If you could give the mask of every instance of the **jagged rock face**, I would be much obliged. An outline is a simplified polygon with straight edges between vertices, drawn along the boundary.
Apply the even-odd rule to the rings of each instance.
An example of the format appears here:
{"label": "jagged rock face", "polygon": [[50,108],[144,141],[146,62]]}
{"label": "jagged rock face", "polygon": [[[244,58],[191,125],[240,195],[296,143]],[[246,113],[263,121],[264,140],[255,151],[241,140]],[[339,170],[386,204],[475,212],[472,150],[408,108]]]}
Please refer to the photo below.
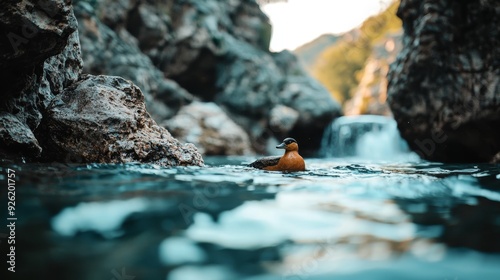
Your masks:
{"label": "jagged rock face", "polygon": [[215,85],[216,75],[214,75],[217,68],[215,64],[230,51],[227,40],[231,38],[260,50],[267,51],[269,46],[271,31],[269,20],[261,11],[256,2],[251,0],[219,1],[197,1],[177,0],[172,2],[168,10],[171,20],[172,37],[167,45],[159,47],[157,53],[152,59],[167,76],[177,81],[192,93],[205,97],[205,100],[212,97],[216,90]]}
{"label": "jagged rock face", "polygon": [[402,0],[397,14],[403,21],[404,32],[403,49],[395,63],[391,65],[388,90],[390,106],[402,135],[408,142],[411,148],[425,159],[448,162],[479,162],[500,161],[500,67],[499,63],[500,51],[500,4],[494,0],[477,1],[431,0],[424,1]]}
{"label": "jagged rock face", "polygon": [[81,56],[81,51],[78,32],[76,29],[69,37],[66,46],[62,52],[45,60],[44,65],[42,82],[39,89],[40,95],[44,97],[43,104],[45,109],[53,95],[59,94],[66,88],[78,80],[83,68],[83,62]]}
{"label": "jagged rock face", "polygon": [[73,14],[72,6],[70,5],[71,1],[55,0],[53,1],[2,1],[0,11],[1,35],[0,47],[2,51],[0,55],[1,62],[0,69],[3,70],[7,68],[11,70],[30,70],[35,66],[41,63],[47,58],[60,52],[65,47],[68,36],[76,30],[77,24]]}
{"label": "jagged rock face", "polygon": [[279,98],[278,103],[294,109],[300,114],[293,128],[289,131],[289,135],[295,138],[300,144],[301,153],[312,154],[319,148],[323,134],[324,128],[329,125],[334,118],[339,117],[342,113],[341,107],[331,96],[327,89],[307,74],[300,64],[296,56],[286,50],[272,55],[285,80],[283,81],[284,86],[278,95]]}
{"label": "jagged rock face", "polygon": [[165,122],[165,125],[172,134],[178,139],[184,142],[192,143],[201,148],[200,152],[206,155],[244,155],[252,153],[252,148],[249,137],[246,132],[229,118],[221,108],[214,103],[210,102],[206,103],[198,102],[193,102],[190,105],[183,107],[175,117]]}
{"label": "jagged rock face", "polygon": [[[192,144],[183,145],[173,138],[166,129],[157,126],[145,109],[143,94],[135,85],[118,77],[80,75],[83,69],[77,24],[70,1],[5,1],[0,4],[0,78],[3,88],[3,100],[0,104],[0,155],[3,159],[37,161],[84,162],[118,163],[127,162],[153,162],[165,166],[188,165],[203,165],[203,159]],[[161,99],[175,100],[177,96],[165,93],[172,90],[181,95],[172,81],[158,84]]]}
{"label": "jagged rock face", "polygon": [[[174,80],[190,92],[201,97],[206,101],[210,101],[215,93],[215,78],[216,64],[221,56],[227,51],[224,45],[224,34],[262,49],[267,50],[270,42],[271,27],[267,18],[260,10],[256,2],[249,0],[225,1],[188,1],[184,0],[166,1],[145,1],[139,2],[127,0],[116,1],[108,0],[99,0],[94,6],[99,17],[96,25],[100,28],[99,23],[103,22],[124,40],[130,42],[142,51],[166,77]],[[107,67],[99,65],[92,73],[99,74],[95,71]],[[95,57],[99,52],[91,50],[90,55]]]}
{"label": "jagged rock face", "polygon": [[[138,2],[129,0],[116,1],[100,0],[92,7],[87,4],[78,4],[77,8],[85,67],[92,74],[120,75],[137,83],[145,93],[148,108],[159,123],[163,123],[183,106],[196,99],[206,102],[214,102],[226,112],[230,118],[249,134],[254,151],[267,153],[266,144],[270,138],[294,137],[301,140],[301,151],[318,149],[324,127],[336,116],[340,115],[340,107],[323,87],[310,78],[299,66],[295,57],[289,53],[271,54],[268,49],[271,30],[269,19],[264,15],[254,0],[219,1],[215,0],[201,1],[176,0],[163,2],[147,1]],[[290,130],[277,129],[270,124],[271,110],[279,105],[287,106],[300,114]],[[166,78],[178,82],[179,88],[160,94],[153,81]],[[165,104],[171,113],[158,115],[152,105]],[[148,96],[153,96],[152,102],[148,102]],[[203,149],[209,151],[214,150],[208,146]],[[181,104],[176,108],[170,103]],[[192,98],[181,98],[191,94]],[[210,141],[199,141],[206,144]]]}
{"label": "jagged rock face", "polygon": [[65,49],[69,40],[72,47],[78,49],[74,45],[79,39],[71,36],[78,26],[72,10],[71,1],[62,1],[2,1],[0,8],[0,80],[2,86],[2,102],[0,102],[0,153],[13,157],[19,156],[28,157],[38,157],[42,149],[32,132],[40,123],[45,106],[62,84],[69,84],[79,73],[82,60],[67,61],[75,68],[69,69],[64,64],[54,65],[55,71],[60,73],[58,77],[46,77],[44,71],[47,66],[43,63],[46,59],[59,53]]}
{"label": "jagged rock face", "polygon": [[256,117],[263,116],[279,102],[279,98],[277,94],[281,89],[284,83],[284,78],[271,56],[259,50],[244,42],[236,40],[233,38],[226,36],[225,40],[228,51],[226,56],[227,60],[218,66],[216,87],[217,91],[215,98],[216,102],[221,104],[237,114]]}
{"label": "jagged rock face", "polygon": [[41,124],[41,132],[39,136],[45,148],[43,152],[49,159],[66,162],[96,162],[107,163],[140,162],[156,163],[165,166],[192,165],[203,165],[203,160],[192,143],[182,145],[164,128],[159,127],[150,117],[145,108],[143,95],[139,88],[130,82],[119,77],[83,75],[80,80],[69,87],[62,93],[53,99]]}
{"label": "jagged rock face", "polygon": [[42,149],[39,144],[33,133],[26,124],[22,123],[16,116],[6,112],[0,112],[0,125],[1,153],[4,158],[13,158],[18,159],[23,157],[38,156],[42,153]]}
{"label": "jagged rock face", "polygon": [[[122,0],[113,4],[109,3],[105,12],[114,7],[113,13],[109,11],[105,20],[114,24],[117,31],[102,23],[96,15],[95,8],[85,2],[79,2],[75,7],[75,13],[79,21],[79,29],[84,63],[84,72],[99,75],[103,74],[123,77],[132,81],[139,86],[144,94],[148,111],[158,122],[175,115],[182,105],[191,103],[194,97],[171,80],[165,79],[163,75],[152,63],[149,57],[139,49],[137,38],[133,37],[126,29],[117,27],[120,21],[123,26],[125,20],[124,16],[127,6]],[[164,102],[157,102],[158,99]]]}

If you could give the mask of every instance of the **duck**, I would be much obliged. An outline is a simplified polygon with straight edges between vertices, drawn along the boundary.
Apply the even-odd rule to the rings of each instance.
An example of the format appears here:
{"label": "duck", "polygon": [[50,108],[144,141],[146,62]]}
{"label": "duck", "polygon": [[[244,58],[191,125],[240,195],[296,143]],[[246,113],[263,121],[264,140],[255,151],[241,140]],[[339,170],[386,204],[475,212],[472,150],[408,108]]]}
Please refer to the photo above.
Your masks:
{"label": "duck", "polygon": [[285,138],[282,143],[276,146],[277,149],[284,149],[285,151],[284,156],[275,156],[262,158],[255,161],[247,165],[254,168],[261,169],[269,171],[283,171],[287,172],[304,171],[305,169],[305,162],[298,152],[299,148],[298,144],[296,140],[292,138]]}

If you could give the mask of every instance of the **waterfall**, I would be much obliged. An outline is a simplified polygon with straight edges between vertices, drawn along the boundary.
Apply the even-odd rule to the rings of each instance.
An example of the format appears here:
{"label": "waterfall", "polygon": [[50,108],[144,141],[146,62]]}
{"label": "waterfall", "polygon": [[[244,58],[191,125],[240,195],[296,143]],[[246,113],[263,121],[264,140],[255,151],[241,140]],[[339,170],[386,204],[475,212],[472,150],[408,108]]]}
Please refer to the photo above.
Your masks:
{"label": "waterfall", "polygon": [[397,128],[397,125],[394,119],[388,117],[375,115],[360,115],[358,116],[346,116],[335,119],[326,129],[323,137],[320,151],[322,156],[327,157],[353,157],[371,160],[389,160],[404,154],[407,155],[409,151],[407,144],[401,137]]}

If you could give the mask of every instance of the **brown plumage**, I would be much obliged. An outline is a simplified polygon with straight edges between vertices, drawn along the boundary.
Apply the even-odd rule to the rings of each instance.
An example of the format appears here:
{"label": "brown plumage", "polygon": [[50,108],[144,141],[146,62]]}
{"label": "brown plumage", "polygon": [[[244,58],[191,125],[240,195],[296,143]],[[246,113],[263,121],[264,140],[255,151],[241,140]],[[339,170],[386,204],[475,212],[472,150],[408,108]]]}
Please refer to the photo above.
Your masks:
{"label": "brown plumage", "polygon": [[248,165],[251,167],[262,169],[270,171],[305,171],[305,163],[303,159],[298,152],[298,145],[295,139],[291,138],[287,138],[279,145],[275,148],[281,149],[285,149],[285,154],[281,157],[267,157],[259,159]]}

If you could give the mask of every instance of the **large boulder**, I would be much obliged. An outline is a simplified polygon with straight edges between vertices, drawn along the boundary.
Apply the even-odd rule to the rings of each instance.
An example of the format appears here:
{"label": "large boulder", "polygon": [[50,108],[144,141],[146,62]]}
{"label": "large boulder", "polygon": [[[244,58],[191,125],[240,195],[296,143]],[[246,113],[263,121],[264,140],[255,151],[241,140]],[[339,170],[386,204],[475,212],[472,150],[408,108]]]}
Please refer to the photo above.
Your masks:
{"label": "large boulder", "polygon": [[140,162],[156,163],[165,166],[192,165],[202,165],[204,160],[192,144],[181,145],[166,129],[158,126],[151,118],[145,108],[143,95],[139,88],[129,81],[119,77],[83,75],[80,80],[55,97],[47,109],[47,113],[42,122],[39,137],[45,147],[43,155],[52,160],[63,161],[94,162],[107,163]]}
{"label": "large boulder", "polygon": [[397,14],[403,20],[404,34],[402,51],[390,68],[388,91],[390,106],[402,135],[407,140],[410,147],[424,158],[435,161],[452,162],[479,162],[500,161],[500,67],[499,63],[500,51],[500,3],[495,0],[456,1],[452,0],[426,0],[422,1],[402,0]]}

